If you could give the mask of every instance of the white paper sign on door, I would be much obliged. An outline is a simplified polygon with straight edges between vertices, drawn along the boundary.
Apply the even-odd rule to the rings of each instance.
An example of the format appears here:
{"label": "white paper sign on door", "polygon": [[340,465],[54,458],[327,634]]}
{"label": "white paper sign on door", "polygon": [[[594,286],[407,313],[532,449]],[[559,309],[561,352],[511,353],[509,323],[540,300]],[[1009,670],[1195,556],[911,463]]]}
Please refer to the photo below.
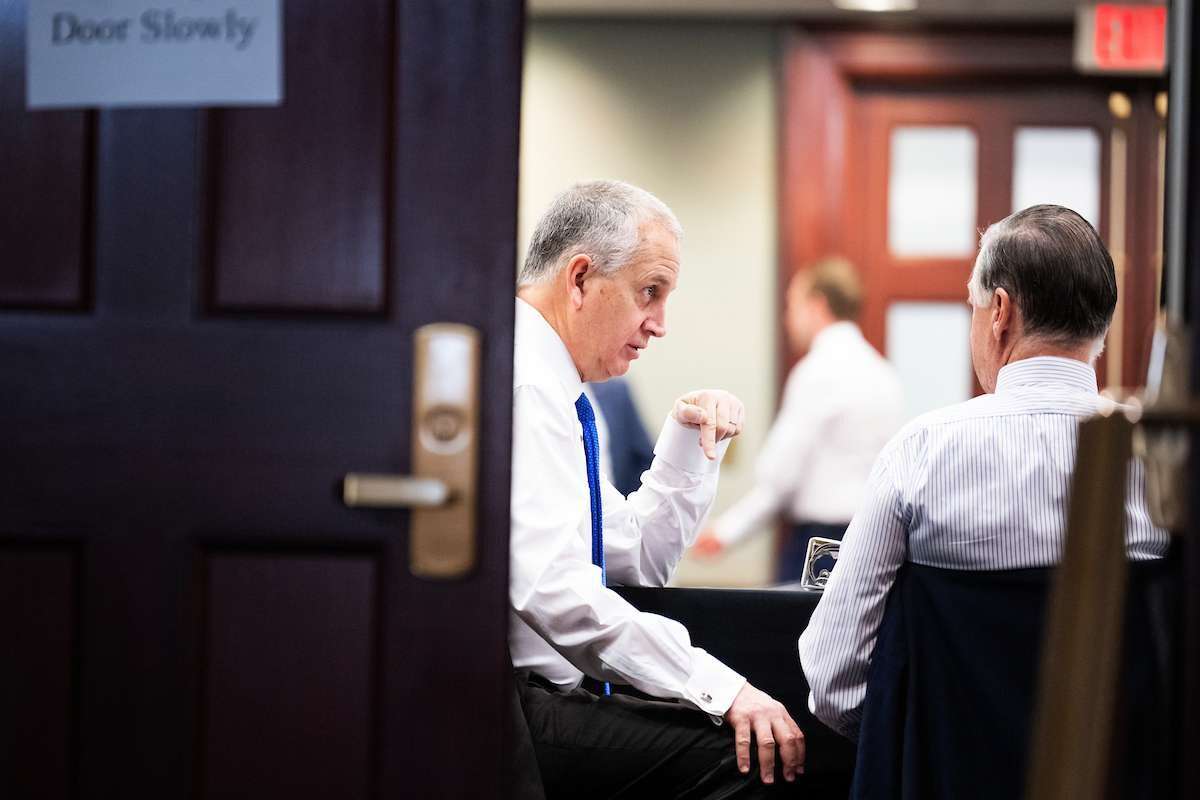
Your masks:
{"label": "white paper sign on door", "polygon": [[27,23],[27,108],[142,106],[278,105],[282,100],[281,0],[29,0]]}

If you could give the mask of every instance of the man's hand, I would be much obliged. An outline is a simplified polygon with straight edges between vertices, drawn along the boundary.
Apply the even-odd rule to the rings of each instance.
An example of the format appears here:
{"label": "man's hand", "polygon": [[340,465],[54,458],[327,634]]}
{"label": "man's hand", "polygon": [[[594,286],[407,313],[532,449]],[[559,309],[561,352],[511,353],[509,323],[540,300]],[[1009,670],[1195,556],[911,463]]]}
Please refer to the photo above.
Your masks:
{"label": "man's hand", "polygon": [[804,735],[781,703],[747,683],[734,699],[724,718],[734,727],[735,749],[739,770],[744,773],[749,772],[751,739],[757,742],[761,780],[767,784],[774,783],[775,749],[778,744],[784,778],[791,783],[797,773],[803,773],[806,753]]}
{"label": "man's hand", "polygon": [[711,529],[707,529],[702,532],[693,546],[693,551],[698,555],[705,558],[712,558],[721,554],[724,549],[724,545]]}
{"label": "man's hand", "polygon": [[700,445],[710,460],[716,459],[715,443],[736,436],[741,431],[744,417],[744,406],[737,397],[723,390],[697,390],[681,396],[676,402],[672,412],[673,417],[682,424],[700,428]]}

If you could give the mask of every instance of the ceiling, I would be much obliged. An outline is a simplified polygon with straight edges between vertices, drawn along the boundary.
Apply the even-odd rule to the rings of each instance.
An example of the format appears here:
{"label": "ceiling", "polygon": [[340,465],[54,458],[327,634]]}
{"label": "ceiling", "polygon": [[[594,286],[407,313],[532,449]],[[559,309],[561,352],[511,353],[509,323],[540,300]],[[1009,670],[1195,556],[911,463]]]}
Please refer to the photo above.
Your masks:
{"label": "ceiling", "polygon": [[916,10],[882,14],[838,9],[831,0],[529,0],[529,9],[534,17],[563,17],[620,18],[638,17],[779,19],[866,20],[885,17],[896,19],[907,18],[930,21],[994,22],[1066,22],[1073,19],[1078,0],[916,0]]}

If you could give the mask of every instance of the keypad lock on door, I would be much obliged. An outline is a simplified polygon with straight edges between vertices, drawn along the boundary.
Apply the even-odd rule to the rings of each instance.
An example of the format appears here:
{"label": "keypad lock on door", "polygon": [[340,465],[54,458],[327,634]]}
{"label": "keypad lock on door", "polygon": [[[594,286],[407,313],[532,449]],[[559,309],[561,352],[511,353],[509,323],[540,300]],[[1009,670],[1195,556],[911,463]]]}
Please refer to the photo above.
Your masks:
{"label": "keypad lock on door", "polygon": [[437,322],[420,328],[415,332],[412,437],[412,476],[350,472],[343,480],[343,499],[347,506],[363,508],[410,508],[409,540],[410,570],[420,577],[440,579],[458,578],[472,570],[476,561],[476,505],[478,472],[480,333],[468,325]]}

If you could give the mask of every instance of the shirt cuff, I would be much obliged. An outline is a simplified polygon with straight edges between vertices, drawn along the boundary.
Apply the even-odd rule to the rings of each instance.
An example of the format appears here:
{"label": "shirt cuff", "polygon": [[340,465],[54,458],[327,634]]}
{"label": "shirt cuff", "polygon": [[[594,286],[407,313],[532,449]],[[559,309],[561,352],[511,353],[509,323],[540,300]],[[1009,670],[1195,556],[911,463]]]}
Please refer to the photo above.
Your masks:
{"label": "shirt cuff", "polygon": [[725,714],[729,709],[737,695],[747,682],[745,678],[706,652],[697,648],[694,652],[692,672],[684,689],[685,698],[702,711],[709,714],[715,724],[722,724]]}
{"label": "shirt cuff", "polygon": [[732,439],[726,439],[716,444],[716,460],[709,461],[699,443],[699,428],[682,425],[669,414],[654,448],[654,454],[682,471],[698,474],[712,473],[717,471]]}

